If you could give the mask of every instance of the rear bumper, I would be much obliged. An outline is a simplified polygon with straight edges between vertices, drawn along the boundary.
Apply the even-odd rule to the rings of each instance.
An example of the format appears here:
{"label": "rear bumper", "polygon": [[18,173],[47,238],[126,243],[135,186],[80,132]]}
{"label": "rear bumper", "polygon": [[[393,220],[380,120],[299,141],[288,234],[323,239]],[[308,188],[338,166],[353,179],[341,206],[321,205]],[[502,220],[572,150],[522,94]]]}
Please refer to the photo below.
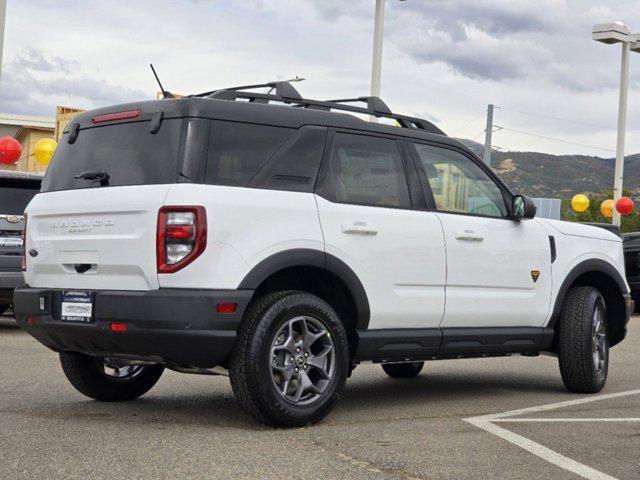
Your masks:
{"label": "rear bumper", "polygon": [[19,286],[24,284],[24,278],[23,274],[21,270],[13,272],[11,271],[0,272],[0,303],[13,303],[13,295],[14,289]]}
{"label": "rear bumper", "polygon": [[[114,291],[100,290],[94,291],[94,322],[85,324],[60,321],[60,299],[62,290],[42,289],[23,286],[15,289],[14,308],[18,324],[41,343],[56,351],[72,351],[101,356],[109,356],[158,362],[166,364],[207,368],[219,365],[227,358],[235,343],[236,331],[252,295],[253,290],[209,290],[163,289],[151,291]],[[217,303],[237,303],[235,313],[216,313]],[[126,332],[113,332],[110,327],[112,322],[125,323]]]}

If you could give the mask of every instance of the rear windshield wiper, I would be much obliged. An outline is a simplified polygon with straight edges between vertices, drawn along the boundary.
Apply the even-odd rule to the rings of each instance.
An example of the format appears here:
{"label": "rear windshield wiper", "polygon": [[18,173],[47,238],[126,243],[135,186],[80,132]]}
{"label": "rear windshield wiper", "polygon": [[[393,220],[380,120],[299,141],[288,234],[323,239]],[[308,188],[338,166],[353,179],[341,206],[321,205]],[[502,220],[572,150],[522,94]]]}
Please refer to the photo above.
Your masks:
{"label": "rear windshield wiper", "polygon": [[95,170],[91,171],[86,171],[74,176],[75,179],[82,179],[94,181],[95,180],[99,180],[102,187],[110,184],[109,183],[110,175],[106,171],[102,170]]}

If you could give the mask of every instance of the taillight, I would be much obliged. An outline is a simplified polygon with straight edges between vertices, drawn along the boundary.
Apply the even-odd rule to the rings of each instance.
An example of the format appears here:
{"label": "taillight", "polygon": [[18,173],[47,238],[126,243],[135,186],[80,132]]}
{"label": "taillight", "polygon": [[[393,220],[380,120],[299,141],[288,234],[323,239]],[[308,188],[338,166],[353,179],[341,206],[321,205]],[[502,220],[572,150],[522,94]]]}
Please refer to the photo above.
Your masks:
{"label": "taillight", "polygon": [[22,272],[26,271],[26,260],[27,246],[26,237],[27,219],[27,215],[25,212],[24,217],[24,226],[21,235],[23,246],[22,267]]}
{"label": "taillight", "polygon": [[157,232],[157,267],[158,273],[171,273],[181,269],[190,263],[202,253],[206,246],[207,223],[205,207],[200,206],[166,206],[161,208],[158,215]]}

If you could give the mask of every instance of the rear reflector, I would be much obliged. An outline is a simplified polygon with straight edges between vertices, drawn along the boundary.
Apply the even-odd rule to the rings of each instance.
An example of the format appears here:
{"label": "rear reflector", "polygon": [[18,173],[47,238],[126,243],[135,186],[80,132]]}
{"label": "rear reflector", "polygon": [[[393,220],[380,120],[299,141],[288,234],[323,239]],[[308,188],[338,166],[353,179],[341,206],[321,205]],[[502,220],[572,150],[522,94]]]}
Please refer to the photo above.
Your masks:
{"label": "rear reflector", "polygon": [[110,326],[110,330],[116,332],[125,332],[127,331],[127,327],[126,324],[122,323],[111,323]]}
{"label": "rear reflector", "polygon": [[28,316],[26,320],[27,327],[28,326],[33,326],[37,325],[37,317],[32,316]]}
{"label": "rear reflector", "polygon": [[237,307],[237,303],[218,303],[216,309],[217,313],[226,314],[231,314],[236,312]]}
{"label": "rear reflector", "polygon": [[133,110],[131,111],[127,111],[107,114],[95,116],[91,120],[93,124],[103,123],[108,122],[128,119],[132,119],[136,118],[141,114],[141,110]]}

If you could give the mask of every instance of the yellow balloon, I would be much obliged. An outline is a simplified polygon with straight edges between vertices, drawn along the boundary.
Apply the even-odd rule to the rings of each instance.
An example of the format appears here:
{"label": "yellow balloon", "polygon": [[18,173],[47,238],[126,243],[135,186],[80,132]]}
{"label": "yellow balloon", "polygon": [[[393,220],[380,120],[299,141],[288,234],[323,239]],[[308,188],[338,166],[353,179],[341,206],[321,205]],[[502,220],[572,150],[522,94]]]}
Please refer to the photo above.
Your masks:
{"label": "yellow balloon", "polygon": [[603,201],[600,208],[600,211],[602,215],[609,218],[613,216],[613,211],[614,203],[612,199],[608,199],[604,201]]}
{"label": "yellow balloon", "polygon": [[55,140],[48,138],[44,138],[37,142],[34,148],[34,155],[39,164],[45,165],[45,166],[49,164],[52,157],[57,146],[57,142]]}
{"label": "yellow balloon", "polygon": [[572,198],[571,203],[573,209],[578,212],[583,212],[588,209],[589,205],[589,200],[587,196],[583,194],[577,194]]}

